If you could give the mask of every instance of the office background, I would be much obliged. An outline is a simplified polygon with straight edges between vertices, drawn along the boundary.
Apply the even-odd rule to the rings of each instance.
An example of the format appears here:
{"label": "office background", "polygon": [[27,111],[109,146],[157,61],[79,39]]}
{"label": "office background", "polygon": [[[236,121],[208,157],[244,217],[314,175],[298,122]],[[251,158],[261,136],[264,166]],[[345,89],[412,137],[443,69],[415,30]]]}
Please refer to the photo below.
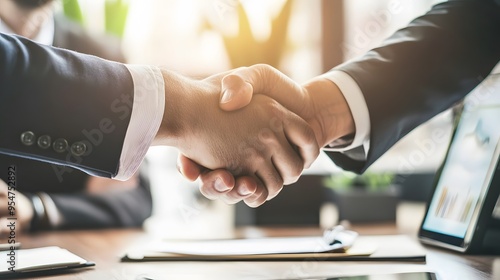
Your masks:
{"label": "office background", "polygon": [[[299,82],[303,82],[326,71],[348,59],[361,55],[378,44],[396,30],[404,26],[414,18],[424,13],[434,4],[442,1],[382,0],[373,1],[311,0],[247,0],[243,1],[231,0],[98,0],[76,1],[79,5],[82,17],[76,17],[86,28],[94,32],[114,32],[122,38],[124,52],[129,63],[159,64],[193,77],[203,77],[235,67],[267,62]],[[298,223],[318,223],[325,227],[339,222],[338,203],[328,201],[319,186],[333,174],[343,173],[322,155],[299,183],[291,187],[295,193],[288,197],[286,189],[282,198],[273,209],[273,200],[259,210],[250,210],[240,205],[235,207],[216,201],[208,201],[199,194],[196,183],[189,183],[179,175],[175,167],[176,153],[174,149],[153,147],[148,156],[154,203],[153,215],[145,224],[147,229],[162,235],[186,237],[186,233],[205,232],[207,237],[214,235],[220,236],[221,231],[229,231],[236,225],[244,225],[250,223],[285,224],[297,215],[291,212],[287,221],[287,207],[305,212],[309,211],[318,218],[303,217]],[[452,115],[449,110],[415,130],[370,168],[369,172],[374,173],[394,174],[394,181],[401,185],[405,184],[417,191],[412,194],[405,194],[404,200],[417,201],[409,203],[397,203],[401,211],[415,213],[416,220],[420,219],[424,209],[424,201],[432,183],[432,174],[438,167],[445,153],[451,131]],[[123,30],[110,27],[107,6],[115,5],[125,7],[126,20],[119,15],[115,15],[116,20],[123,21]],[[294,195],[304,197],[300,188],[309,193],[308,203],[299,205],[292,201]],[[71,10],[60,3],[59,9],[71,14]],[[285,211],[270,218],[270,213],[275,213],[278,207]],[[436,140],[431,136],[438,132],[443,136]],[[416,227],[418,223],[412,222],[408,227]]]}

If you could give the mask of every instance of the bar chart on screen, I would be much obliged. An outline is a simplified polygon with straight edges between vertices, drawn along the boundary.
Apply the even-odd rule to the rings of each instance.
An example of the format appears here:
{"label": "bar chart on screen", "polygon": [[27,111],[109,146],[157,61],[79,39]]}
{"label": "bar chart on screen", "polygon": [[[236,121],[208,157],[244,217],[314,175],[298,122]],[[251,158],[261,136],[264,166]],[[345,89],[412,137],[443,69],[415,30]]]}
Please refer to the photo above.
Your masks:
{"label": "bar chart on screen", "polygon": [[449,187],[445,186],[442,191],[435,212],[435,217],[460,222],[466,222],[468,216],[470,216],[471,212],[475,205],[473,205],[477,199],[474,195],[471,194],[470,187],[467,191],[462,189],[456,190],[450,189]]}

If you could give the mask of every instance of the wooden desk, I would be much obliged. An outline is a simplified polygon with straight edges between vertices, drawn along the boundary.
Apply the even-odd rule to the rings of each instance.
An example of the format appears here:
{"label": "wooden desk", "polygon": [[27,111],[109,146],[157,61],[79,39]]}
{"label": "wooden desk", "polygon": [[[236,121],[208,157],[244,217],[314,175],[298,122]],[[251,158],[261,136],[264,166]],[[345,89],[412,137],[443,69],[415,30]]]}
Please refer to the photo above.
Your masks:
{"label": "wooden desk", "polygon": [[[468,280],[485,279],[500,279],[500,257],[480,256],[466,256],[447,251],[432,248],[428,248],[427,263],[361,262],[325,262],[307,261],[285,262],[164,262],[122,263],[118,259],[129,245],[146,242],[151,238],[146,233],[140,230],[93,230],[91,231],[74,231],[41,233],[33,235],[25,235],[20,237],[24,248],[28,248],[53,245],[61,246],[77,254],[86,259],[98,263],[95,267],[82,270],[76,270],[72,273],[40,278],[44,279],[75,279],[110,280],[115,279],[124,280],[149,279],[142,276],[154,279],[180,279],[185,280],[196,279],[213,280],[264,279],[292,279],[317,276],[339,276],[372,273],[378,274],[396,272],[435,271],[444,279],[464,279]],[[316,228],[290,229],[241,228],[237,231],[236,236],[243,237],[260,235],[269,236],[304,235],[314,235],[321,232]],[[380,225],[378,226],[361,226],[353,228],[362,234],[393,234],[399,232],[394,225]]]}

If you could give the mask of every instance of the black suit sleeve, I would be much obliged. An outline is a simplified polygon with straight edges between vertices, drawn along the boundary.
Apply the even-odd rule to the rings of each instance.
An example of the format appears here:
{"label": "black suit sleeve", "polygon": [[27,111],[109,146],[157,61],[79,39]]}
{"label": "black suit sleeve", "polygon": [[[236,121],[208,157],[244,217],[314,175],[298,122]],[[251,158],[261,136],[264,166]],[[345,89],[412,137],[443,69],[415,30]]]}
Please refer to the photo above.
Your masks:
{"label": "black suit sleeve", "polygon": [[360,59],[341,65],[334,69],[346,72],[356,81],[362,91],[368,107],[371,124],[370,147],[366,161],[357,161],[341,153],[327,153],[338,165],[346,170],[361,172],[365,170],[400,139],[416,127],[460,100],[485,78],[500,59],[500,9],[494,1],[467,1],[463,0],[446,2],[435,6],[425,15],[414,20],[405,28],[398,31],[379,47],[372,50]]}
{"label": "black suit sleeve", "polygon": [[[131,106],[133,101],[133,83],[130,74],[124,65],[69,51],[40,45],[23,38],[0,34],[0,153],[29,158],[75,167],[93,175],[111,177],[117,174],[119,160],[125,135],[130,119]],[[36,143],[28,147],[20,141],[20,135],[26,131],[32,131],[38,140],[38,136],[49,135],[52,141],[56,139],[65,139],[69,147],[63,152],[57,152],[51,147],[42,150]],[[84,156],[76,156],[70,152],[70,146],[77,142],[85,143],[87,148]]]}

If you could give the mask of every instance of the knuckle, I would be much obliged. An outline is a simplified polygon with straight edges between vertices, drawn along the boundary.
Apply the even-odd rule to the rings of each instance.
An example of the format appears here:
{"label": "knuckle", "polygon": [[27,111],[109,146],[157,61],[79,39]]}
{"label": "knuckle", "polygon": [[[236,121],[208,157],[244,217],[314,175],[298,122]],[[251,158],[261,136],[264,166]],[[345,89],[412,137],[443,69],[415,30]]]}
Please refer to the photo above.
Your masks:
{"label": "knuckle", "polygon": [[289,176],[295,178],[299,178],[297,177],[301,176],[304,166],[304,161],[302,160],[297,160],[291,167],[289,172],[290,172]]}
{"label": "knuckle", "polygon": [[305,145],[309,147],[313,147],[317,146],[317,141],[313,130],[310,126],[306,125],[308,126],[304,126],[303,137],[304,135],[304,145]]}
{"label": "knuckle", "polygon": [[271,71],[272,71],[276,70],[271,66],[267,64],[260,63],[253,66],[257,69],[256,70],[263,74],[265,74]]}
{"label": "knuckle", "polygon": [[302,158],[298,152],[297,151],[298,155],[297,160],[293,161],[293,166],[292,164],[291,170],[292,176],[297,176],[297,177],[301,175],[304,169],[305,161],[306,160]]}
{"label": "knuckle", "polygon": [[258,139],[262,142],[268,144],[278,144],[279,141],[278,140],[274,132],[269,128],[264,128],[262,129],[261,129],[258,135]]}
{"label": "knuckle", "polygon": [[284,175],[283,185],[289,185],[295,183],[301,175],[302,174],[303,166],[300,166],[300,168],[295,168],[291,167],[289,170],[288,174]]}
{"label": "knuckle", "polygon": [[269,194],[271,196],[273,196],[278,193],[282,189],[284,182],[280,175],[274,175],[272,176],[271,176],[268,188]]}
{"label": "knuckle", "polygon": [[264,151],[259,151],[259,152],[255,154],[251,161],[255,167],[257,167],[265,165],[267,160],[265,158]]}

